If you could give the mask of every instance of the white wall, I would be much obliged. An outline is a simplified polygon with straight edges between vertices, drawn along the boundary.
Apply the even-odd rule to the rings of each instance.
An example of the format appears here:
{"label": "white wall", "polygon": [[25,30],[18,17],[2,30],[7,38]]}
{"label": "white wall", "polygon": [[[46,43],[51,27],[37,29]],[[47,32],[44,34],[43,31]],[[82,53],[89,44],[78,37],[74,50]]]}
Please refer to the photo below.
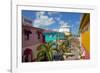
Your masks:
{"label": "white wall", "polygon": [[[1,8],[0,13],[0,73],[9,73],[10,65],[10,52],[11,54],[10,47],[11,44],[10,43],[11,39],[9,38],[11,38],[10,33],[11,35],[10,30],[11,32],[10,21],[10,15],[11,17],[10,12],[10,0],[1,0],[0,5],[0,10]],[[98,10],[97,21],[98,19],[98,29],[97,29],[98,37],[100,37],[100,33],[98,31],[100,31],[100,24],[99,26],[100,22],[99,20],[100,18],[100,4],[99,0],[40,0],[41,4],[42,3],[44,4],[51,3],[62,4],[60,3],[65,4],[72,4],[87,5],[95,5]],[[49,72],[45,71],[46,72],[38,72],[41,73],[57,73],[55,72],[60,73],[88,73],[86,72],[91,73],[100,73],[100,56],[99,58],[100,54],[100,47],[99,45],[98,47],[98,56],[99,54],[98,59],[98,66],[97,68],[93,68],[89,69],[91,68],[83,69],[75,69],[61,70],[57,70]],[[100,40],[99,42],[100,38],[96,38],[99,40],[97,40],[98,46],[100,42]],[[38,2],[39,2],[40,1],[39,0],[32,0],[35,2],[33,3]],[[28,1],[30,0],[25,0]]]}

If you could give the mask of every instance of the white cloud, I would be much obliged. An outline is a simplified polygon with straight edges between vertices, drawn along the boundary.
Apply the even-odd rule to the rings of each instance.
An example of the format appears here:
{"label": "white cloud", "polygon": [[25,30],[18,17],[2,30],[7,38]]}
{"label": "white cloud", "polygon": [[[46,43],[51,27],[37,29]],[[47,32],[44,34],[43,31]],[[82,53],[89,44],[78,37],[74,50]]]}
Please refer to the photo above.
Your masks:
{"label": "white cloud", "polygon": [[61,13],[59,12],[54,12],[50,11],[52,12],[48,12],[48,15],[52,16],[52,15]]}
{"label": "white cloud", "polygon": [[33,26],[38,27],[45,27],[50,25],[54,23],[55,22],[53,18],[54,17],[49,17],[45,15],[44,16],[45,12],[37,12],[36,17],[36,18],[33,23]]}
{"label": "white cloud", "polygon": [[55,17],[56,22],[57,21],[60,21],[61,20],[60,17]]}
{"label": "white cloud", "polygon": [[37,19],[41,16],[45,14],[46,13],[42,11],[40,12],[36,12]]}
{"label": "white cloud", "polygon": [[59,20],[59,23],[60,25],[64,25],[70,27],[68,22],[65,22],[61,20],[60,22]]}
{"label": "white cloud", "polygon": [[60,25],[65,23],[63,22],[65,21],[60,21],[59,23]]}
{"label": "white cloud", "polygon": [[53,31],[59,31],[59,29],[53,29]]}

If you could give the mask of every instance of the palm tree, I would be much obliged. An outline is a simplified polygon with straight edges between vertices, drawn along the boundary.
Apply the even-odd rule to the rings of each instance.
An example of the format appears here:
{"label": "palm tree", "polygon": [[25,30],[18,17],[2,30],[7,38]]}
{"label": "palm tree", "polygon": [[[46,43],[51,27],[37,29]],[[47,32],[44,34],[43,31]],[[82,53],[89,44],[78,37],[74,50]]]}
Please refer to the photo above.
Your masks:
{"label": "palm tree", "polygon": [[62,42],[59,46],[59,49],[63,51],[63,53],[67,51],[69,46],[69,42],[67,41]]}
{"label": "palm tree", "polygon": [[46,44],[41,44],[41,45],[37,47],[37,53],[38,51],[37,56],[37,61],[52,61],[53,60],[52,51],[52,44],[48,43],[44,43]]}

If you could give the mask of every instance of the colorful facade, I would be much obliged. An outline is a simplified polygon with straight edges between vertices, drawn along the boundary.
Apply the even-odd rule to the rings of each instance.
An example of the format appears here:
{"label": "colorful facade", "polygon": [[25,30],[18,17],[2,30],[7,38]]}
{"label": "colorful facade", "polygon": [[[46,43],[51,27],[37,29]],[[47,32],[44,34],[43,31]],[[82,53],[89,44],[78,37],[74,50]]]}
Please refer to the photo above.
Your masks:
{"label": "colorful facade", "polygon": [[42,34],[45,36],[45,41],[48,42],[53,42],[59,40],[64,40],[65,38],[65,37],[64,33],[59,32],[55,32],[54,31],[50,32],[46,32]]}
{"label": "colorful facade", "polygon": [[80,29],[81,43],[81,45],[84,51],[84,57],[85,59],[89,59],[90,57],[90,14],[88,13],[84,14],[83,15],[83,16],[81,20]]}
{"label": "colorful facade", "polygon": [[27,48],[31,50],[33,55],[32,56],[33,61],[36,57],[36,52],[37,46],[44,42],[43,33],[44,29],[37,28],[32,26],[32,21],[27,18],[24,18],[23,16],[22,29],[22,48],[23,62],[25,59],[23,58],[26,58],[25,55],[30,55],[31,53],[30,54],[26,54],[24,53],[27,49]]}

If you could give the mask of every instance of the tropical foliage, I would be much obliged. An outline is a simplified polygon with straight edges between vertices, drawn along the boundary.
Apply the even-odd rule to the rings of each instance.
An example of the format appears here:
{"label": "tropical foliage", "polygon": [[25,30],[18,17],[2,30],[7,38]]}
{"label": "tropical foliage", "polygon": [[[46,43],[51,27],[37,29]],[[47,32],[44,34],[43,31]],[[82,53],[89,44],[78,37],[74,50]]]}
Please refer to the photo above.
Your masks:
{"label": "tropical foliage", "polygon": [[[67,37],[67,39],[62,42],[52,42],[44,43],[38,46],[37,49],[37,61],[49,61],[58,60],[62,60],[65,58],[62,56],[68,56],[64,54],[71,53],[71,48],[70,50],[71,46],[70,48],[71,42],[72,39]],[[79,45],[78,46],[79,48]]]}
{"label": "tropical foliage", "polygon": [[40,61],[52,61],[53,59],[53,50],[56,50],[54,49],[56,48],[53,49],[52,46],[52,44],[50,43],[46,43],[44,44],[40,44],[42,45],[38,46],[37,51],[38,52],[37,55],[37,60]]}

